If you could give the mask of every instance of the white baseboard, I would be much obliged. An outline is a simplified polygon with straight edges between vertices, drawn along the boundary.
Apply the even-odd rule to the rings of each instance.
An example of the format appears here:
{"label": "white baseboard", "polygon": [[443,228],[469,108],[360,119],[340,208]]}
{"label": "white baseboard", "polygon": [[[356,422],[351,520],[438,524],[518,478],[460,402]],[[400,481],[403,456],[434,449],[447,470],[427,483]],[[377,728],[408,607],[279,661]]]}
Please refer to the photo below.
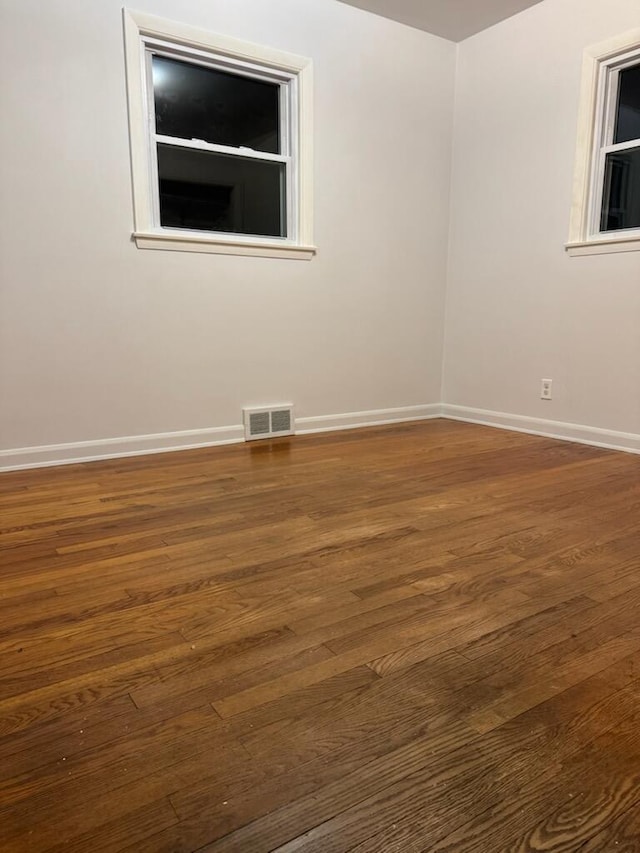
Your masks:
{"label": "white baseboard", "polygon": [[[165,433],[21,448],[0,451],[0,472],[77,463],[206,447],[244,442],[244,428],[241,424],[225,427]],[[296,419],[296,433],[301,434],[387,424],[440,417],[441,406],[437,404]]]}
{"label": "white baseboard", "polygon": [[20,448],[0,451],[0,471],[7,471],[70,464],[116,458],[199,448],[240,442],[244,441],[244,429],[242,425],[226,427],[163,433],[129,437],[122,437],[62,444]]}
{"label": "white baseboard", "polygon": [[615,431],[606,429],[512,414],[465,407],[456,405],[442,404],[441,409],[441,416],[447,419],[456,420],[542,436],[546,437],[591,445],[607,449],[611,449],[640,454],[640,434]]}
{"label": "white baseboard", "polygon": [[296,434],[305,434],[383,425],[388,425],[396,423],[431,419],[440,417],[442,408],[440,404],[427,404],[415,406],[313,417],[296,418]]}
{"label": "white baseboard", "polygon": [[[426,404],[416,406],[301,418],[296,419],[296,434],[308,434],[431,419],[440,417],[461,421],[634,453],[640,453],[640,435],[537,418],[446,404]],[[241,424],[224,427],[124,437],[4,450],[0,450],[0,471],[10,471],[199,448],[244,442],[244,429]]]}

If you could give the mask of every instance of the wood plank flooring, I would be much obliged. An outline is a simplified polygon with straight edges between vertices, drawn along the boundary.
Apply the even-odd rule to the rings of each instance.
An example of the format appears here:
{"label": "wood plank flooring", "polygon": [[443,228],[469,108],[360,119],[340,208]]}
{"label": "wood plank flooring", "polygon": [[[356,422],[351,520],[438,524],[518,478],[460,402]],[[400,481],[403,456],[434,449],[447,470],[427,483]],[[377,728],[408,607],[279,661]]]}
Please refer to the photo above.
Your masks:
{"label": "wood plank flooring", "polygon": [[20,853],[518,853],[526,851],[640,852],[640,457],[444,420],[5,474],[0,484],[0,851]]}

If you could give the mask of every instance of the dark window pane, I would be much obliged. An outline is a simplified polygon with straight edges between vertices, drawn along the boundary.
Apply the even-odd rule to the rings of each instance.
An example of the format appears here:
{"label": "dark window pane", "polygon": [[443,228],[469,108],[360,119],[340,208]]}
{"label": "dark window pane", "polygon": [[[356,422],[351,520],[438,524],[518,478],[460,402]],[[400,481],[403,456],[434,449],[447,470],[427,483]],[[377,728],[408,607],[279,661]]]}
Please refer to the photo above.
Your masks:
{"label": "dark window pane", "polygon": [[628,150],[608,154],[606,158],[603,205],[601,221],[601,231],[608,231],[635,228],[640,228],[640,147]]}
{"label": "dark window pane", "polygon": [[614,139],[614,144],[640,139],[640,64],[621,71],[619,77],[619,85],[618,106]]}
{"label": "dark window pane", "polygon": [[169,145],[158,144],[158,155],[161,225],[165,227],[279,237],[286,237],[285,206],[285,168],[283,164],[181,148]]}
{"label": "dark window pane", "polygon": [[210,143],[238,147],[242,146],[269,153],[280,153],[279,85],[232,74],[181,61],[153,56],[153,79],[157,134],[188,139],[199,139]]}

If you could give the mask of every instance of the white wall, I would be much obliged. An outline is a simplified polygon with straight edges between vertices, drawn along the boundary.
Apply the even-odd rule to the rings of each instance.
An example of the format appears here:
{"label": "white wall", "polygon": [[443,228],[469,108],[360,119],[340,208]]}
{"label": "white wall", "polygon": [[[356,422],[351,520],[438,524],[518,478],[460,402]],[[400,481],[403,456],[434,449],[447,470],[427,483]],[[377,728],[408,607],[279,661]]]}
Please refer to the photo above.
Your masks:
{"label": "white wall", "polygon": [[[331,0],[135,0],[136,9],[313,57],[316,77],[316,258],[309,262],[137,250],[130,240],[132,216],[120,0],[0,0],[0,431],[0,466],[92,455],[105,438],[104,453],[208,440],[237,434],[242,405],[292,401],[309,426],[360,420],[321,421],[324,416],[448,403],[445,412],[536,429],[548,421],[581,424],[593,439],[606,429],[640,436],[640,253],[570,258],[566,254],[582,50],[637,25],[640,0],[548,0],[458,45],[451,232],[448,228],[455,45]],[[70,443],[69,451],[15,455],[11,449]],[[554,379],[554,401],[538,400],[542,377]],[[120,442],[119,437],[171,434],[176,437]],[[450,236],[446,325],[443,321],[448,240]],[[206,431],[181,441],[182,431]],[[444,393],[441,386],[444,327]]]}
{"label": "white wall", "polygon": [[137,250],[130,240],[132,213],[120,0],[1,0],[2,28],[1,62],[0,211],[0,448],[6,449],[238,425],[242,405],[294,401],[299,418],[438,403],[440,396],[455,50],[451,43],[330,0],[135,0],[136,9],[310,57],[315,61],[316,240],[319,256],[310,262]]}
{"label": "white wall", "polygon": [[[568,236],[582,53],[585,47],[639,26],[640,0],[547,0],[459,45],[455,122],[453,208],[446,328],[444,399],[451,405],[515,414],[535,420],[540,419],[580,424],[592,428],[640,434],[640,253],[569,258],[562,247]],[[553,378],[554,399],[549,403],[539,400],[540,378]]]}

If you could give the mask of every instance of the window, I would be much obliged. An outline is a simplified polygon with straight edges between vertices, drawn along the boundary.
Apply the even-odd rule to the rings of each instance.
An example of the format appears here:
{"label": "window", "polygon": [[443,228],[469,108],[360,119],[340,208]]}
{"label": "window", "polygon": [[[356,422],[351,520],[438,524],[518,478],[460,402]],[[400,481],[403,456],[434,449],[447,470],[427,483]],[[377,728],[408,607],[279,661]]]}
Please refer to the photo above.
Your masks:
{"label": "window", "polygon": [[135,223],[134,238],[138,247],[310,259],[315,252],[311,236],[311,65],[309,60],[125,10],[124,15]]}
{"label": "window", "polygon": [[568,249],[571,254],[588,254],[608,252],[640,250],[640,29],[585,51],[573,205]]}
{"label": "window", "polygon": [[607,119],[604,123],[604,137],[599,156],[599,173],[598,186],[602,186],[602,200],[598,207],[600,211],[599,229],[602,233],[630,229],[640,229],[640,53],[631,64],[609,69],[607,101],[610,106],[606,111]]}

